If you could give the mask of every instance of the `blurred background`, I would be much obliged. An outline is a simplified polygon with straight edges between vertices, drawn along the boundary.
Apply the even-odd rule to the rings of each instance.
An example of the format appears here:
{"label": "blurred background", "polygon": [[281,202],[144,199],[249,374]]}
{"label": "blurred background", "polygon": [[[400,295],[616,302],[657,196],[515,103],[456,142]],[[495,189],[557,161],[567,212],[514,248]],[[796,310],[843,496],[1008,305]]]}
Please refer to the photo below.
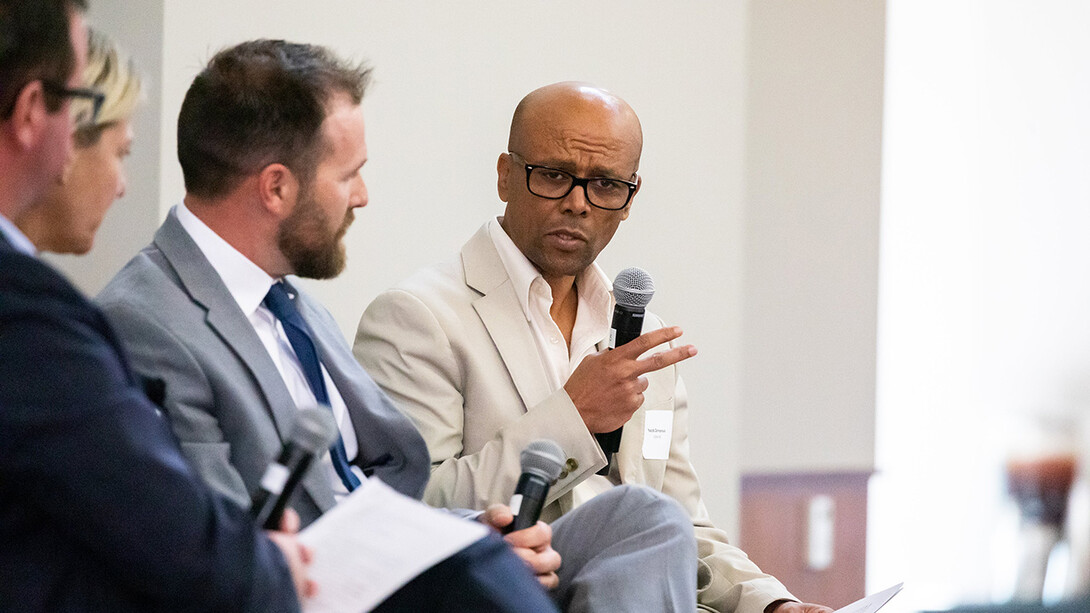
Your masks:
{"label": "blurred background", "polygon": [[503,213],[495,189],[495,167],[515,104],[530,90],[558,80],[589,80],[629,100],[644,124],[643,186],[631,214],[599,261],[609,276],[630,265],[650,271],[658,289],[650,308],[684,330],[702,352],[682,369],[690,395],[693,456],[711,514],[757,562],[805,600],[837,606],[904,580],[906,588],[884,610],[913,611],[1030,597],[1056,601],[1085,589],[1090,576],[1090,503],[1080,471],[1090,447],[1084,435],[1090,395],[1090,155],[1090,5],[1080,0],[912,0],[554,1],[204,0],[92,0],[91,20],[134,54],[149,84],[147,105],[138,114],[127,196],[112,209],[89,258],[52,260],[93,294],[143,245],[184,190],[174,151],[175,120],[189,81],[217,49],[249,38],[270,37],[322,44],[375,66],[375,82],[364,103],[370,158],[364,172],[372,198],[348,234],[349,268],[336,280],[307,284],[330,308],[348,339],[370,298],[420,267],[451,256],[487,217]]}

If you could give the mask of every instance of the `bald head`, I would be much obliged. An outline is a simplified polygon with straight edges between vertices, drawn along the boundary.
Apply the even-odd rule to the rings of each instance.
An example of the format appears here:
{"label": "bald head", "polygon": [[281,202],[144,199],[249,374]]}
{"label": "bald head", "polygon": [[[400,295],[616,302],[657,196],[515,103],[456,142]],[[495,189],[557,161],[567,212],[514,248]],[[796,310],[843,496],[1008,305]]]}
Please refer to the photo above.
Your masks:
{"label": "bald head", "polygon": [[[642,128],[631,107],[615,95],[586,83],[564,82],[549,85],[533,91],[519,103],[513,117],[508,146],[497,162],[499,198],[507,204],[500,226],[554,289],[554,293],[573,286],[575,278],[590,266],[629,213],[642,181],[637,174],[642,146]],[[565,180],[569,189],[563,194]]]}
{"label": "bald head", "polygon": [[611,142],[599,144],[610,148],[609,154],[624,156],[633,163],[632,172],[636,172],[642,148],[642,130],[638,117],[626,102],[608,91],[584,82],[559,82],[536,89],[524,97],[516,107],[512,120],[508,144],[508,151],[521,152],[548,143],[559,145],[565,140],[577,143],[583,142],[591,134],[609,135]]}

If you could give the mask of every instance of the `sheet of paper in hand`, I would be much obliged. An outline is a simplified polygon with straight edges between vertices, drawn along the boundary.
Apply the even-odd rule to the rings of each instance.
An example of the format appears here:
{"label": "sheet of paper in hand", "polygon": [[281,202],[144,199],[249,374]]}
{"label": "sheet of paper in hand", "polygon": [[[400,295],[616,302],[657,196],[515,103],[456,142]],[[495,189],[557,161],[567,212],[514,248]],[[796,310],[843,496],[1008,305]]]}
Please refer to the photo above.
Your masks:
{"label": "sheet of paper in hand", "polygon": [[487,526],[430,507],[397,492],[376,478],[370,478],[337,505],[300,533],[300,541],[313,549],[314,557],[308,574],[318,585],[318,595],[302,604],[304,613],[361,612],[372,609],[420,573],[488,534]]}
{"label": "sheet of paper in hand", "polygon": [[874,613],[880,609],[902,589],[904,583],[900,583],[886,589],[854,602],[833,612],[835,613]]}

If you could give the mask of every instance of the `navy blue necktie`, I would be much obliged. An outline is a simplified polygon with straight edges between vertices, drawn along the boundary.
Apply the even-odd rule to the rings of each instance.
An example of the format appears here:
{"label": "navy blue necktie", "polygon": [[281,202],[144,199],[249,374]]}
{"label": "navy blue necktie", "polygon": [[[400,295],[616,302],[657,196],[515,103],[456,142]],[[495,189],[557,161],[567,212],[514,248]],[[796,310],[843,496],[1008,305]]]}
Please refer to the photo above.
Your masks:
{"label": "navy blue necktie", "polygon": [[[328,408],[330,407],[329,397],[321,369],[321,363],[311,330],[296,308],[283,283],[278,282],[272,285],[263,302],[282,324],[289,341],[295,352],[307,380],[318,402]],[[350,469],[342,438],[338,435],[336,442],[331,448],[331,458],[335,470],[349,492],[360,486],[360,480]]]}

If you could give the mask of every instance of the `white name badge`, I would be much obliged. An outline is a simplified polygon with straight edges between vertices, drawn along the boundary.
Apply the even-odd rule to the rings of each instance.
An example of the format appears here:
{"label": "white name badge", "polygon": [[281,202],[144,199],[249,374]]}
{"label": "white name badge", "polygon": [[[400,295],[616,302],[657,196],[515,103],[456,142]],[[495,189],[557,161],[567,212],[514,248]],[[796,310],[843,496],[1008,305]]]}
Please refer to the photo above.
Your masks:
{"label": "white name badge", "polygon": [[669,456],[672,428],[673,411],[665,410],[650,410],[645,412],[644,423],[644,436],[642,449],[644,459],[651,460],[666,460]]}

